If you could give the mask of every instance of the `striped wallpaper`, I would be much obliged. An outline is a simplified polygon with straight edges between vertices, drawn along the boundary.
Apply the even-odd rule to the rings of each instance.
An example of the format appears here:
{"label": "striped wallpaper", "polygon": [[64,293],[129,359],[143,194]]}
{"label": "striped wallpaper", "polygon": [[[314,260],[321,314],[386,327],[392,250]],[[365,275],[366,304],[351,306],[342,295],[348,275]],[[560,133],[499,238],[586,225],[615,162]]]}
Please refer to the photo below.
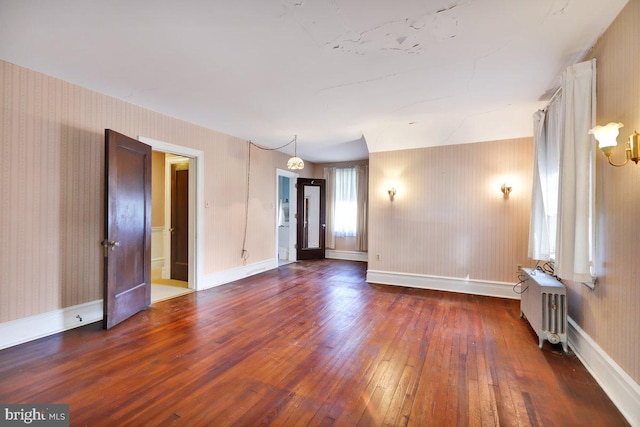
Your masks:
{"label": "striped wallpaper", "polygon": [[[640,167],[632,162],[625,167],[615,168],[608,165],[604,156],[598,153],[597,162],[597,200],[596,273],[599,279],[593,291],[583,285],[569,283],[569,314],[590,337],[638,383],[640,383],[640,266],[638,257],[640,244]],[[604,124],[613,121],[624,123],[618,141],[621,148],[634,129],[640,132],[640,7],[640,0],[631,0],[597,43],[587,59],[597,58],[597,124]],[[615,161],[622,161],[625,157],[620,147],[614,155]]]}
{"label": "striped wallpaper", "polygon": [[[100,245],[103,227],[104,128],[109,128],[134,138],[143,136],[203,151],[205,160],[204,199],[211,204],[204,211],[204,275],[242,266],[241,251],[242,243],[248,146],[246,141],[163,115],[0,60],[0,155],[2,159],[0,197],[0,323],[100,299],[102,295],[102,259]],[[253,149],[252,156],[250,202],[247,246],[250,254],[248,264],[275,258],[275,214],[276,168],[286,169],[287,155]],[[312,176],[315,172],[314,165],[308,162],[302,176]]]}
{"label": "striped wallpaper", "polygon": [[[516,283],[516,264],[528,265],[527,248],[533,150],[532,139],[519,139],[378,153],[370,154],[370,206],[369,269],[374,270]],[[509,197],[504,199],[500,186],[507,181],[514,187]],[[395,186],[397,193],[392,202],[389,197],[387,189]]]}

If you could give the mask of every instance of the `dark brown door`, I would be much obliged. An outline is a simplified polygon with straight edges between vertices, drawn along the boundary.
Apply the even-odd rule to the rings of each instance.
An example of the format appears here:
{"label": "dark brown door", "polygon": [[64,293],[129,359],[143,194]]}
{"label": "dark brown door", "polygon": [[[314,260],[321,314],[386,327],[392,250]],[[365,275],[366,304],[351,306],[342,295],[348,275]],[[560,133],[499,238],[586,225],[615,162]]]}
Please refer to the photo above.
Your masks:
{"label": "dark brown door", "polygon": [[325,221],[326,206],[325,183],[325,179],[309,179],[297,178],[297,260],[318,259],[325,259],[325,230],[326,226]]}
{"label": "dark brown door", "polygon": [[171,167],[171,264],[171,279],[188,281],[188,211],[189,199],[188,195],[189,187],[189,177],[188,164],[172,164]]}
{"label": "dark brown door", "polygon": [[105,135],[105,239],[102,243],[104,250],[104,310],[103,327],[108,329],[146,308],[150,303],[151,237],[151,147],[107,128]]}

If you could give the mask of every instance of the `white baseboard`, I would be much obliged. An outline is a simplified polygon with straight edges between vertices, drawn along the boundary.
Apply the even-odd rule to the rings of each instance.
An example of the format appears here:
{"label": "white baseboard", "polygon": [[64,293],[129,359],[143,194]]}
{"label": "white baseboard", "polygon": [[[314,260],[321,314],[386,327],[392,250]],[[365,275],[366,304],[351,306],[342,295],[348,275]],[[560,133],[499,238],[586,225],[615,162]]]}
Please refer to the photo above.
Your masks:
{"label": "white baseboard", "polygon": [[103,318],[103,300],[97,300],[90,302],[49,312],[27,317],[7,322],[0,323],[0,349],[6,348],[17,345],[40,338],[99,321]]}
{"label": "white baseboard", "polygon": [[218,286],[237,280],[257,274],[273,269],[278,268],[278,261],[275,257],[267,260],[240,267],[235,268],[214,273],[208,275],[203,278],[201,285],[198,290],[203,290]]}
{"label": "white baseboard", "polygon": [[164,266],[164,257],[160,258],[156,258],[151,260],[151,268],[154,269],[162,269]]}
{"label": "white baseboard", "polygon": [[347,251],[327,249],[325,252],[325,257],[329,259],[334,259],[354,261],[358,261],[367,262],[368,260],[368,252],[351,251]]}
{"label": "white baseboard", "polygon": [[569,316],[568,321],[569,325],[568,336],[569,344],[576,355],[627,420],[633,426],[640,427],[640,386]]}
{"label": "white baseboard", "polygon": [[[0,324],[0,350],[85,325],[103,320],[103,300],[97,300],[91,302],[6,322]],[[212,274],[205,277],[203,281],[203,285],[200,290],[217,286],[273,269],[278,268],[278,262],[275,258],[249,265]]]}
{"label": "white baseboard", "polygon": [[366,281],[371,283],[409,287],[425,289],[446,291],[478,295],[504,298],[515,299],[520,299],[520,295],[514,292],[514,283],[483,281],[467,279],[434,276],[415,274],[368,270],[367,273]]}

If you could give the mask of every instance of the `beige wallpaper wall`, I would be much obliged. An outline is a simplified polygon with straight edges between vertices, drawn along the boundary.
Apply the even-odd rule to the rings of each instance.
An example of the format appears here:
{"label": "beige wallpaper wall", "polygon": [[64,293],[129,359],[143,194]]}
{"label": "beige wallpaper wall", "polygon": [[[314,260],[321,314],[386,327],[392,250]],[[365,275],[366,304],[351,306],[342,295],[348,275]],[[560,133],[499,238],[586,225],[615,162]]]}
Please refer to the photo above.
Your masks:
{"label": "beige wallpaper wall", "polygon": [[[519,139],[399,151],[374,153],[370,154],[370,195],[369,269],[375,270],[472,279],[516,283],[516,264],[528,265],[527,246],[533,151],[532,138]],[[512,184],[513,190],[509,198],[505,199],[499,187],[506,181]],[[387,190],[390,186],[398,189],[394,200],[390,201]]]}
{"label": "beige wallpaper wall", "polygon": [[[160,114],[0,60],[0,155],[2,159],[0,195],[0,323],[11,320],[100,299],[102,295],[102,259],[99,243],[103,237],[103,193],[104,129],[109,128],[132,137],[143,136],[204,151],[205,161],[204,197],[211,205],[204,212],[204,275],[242,266],[241,252],[244,217],[245,189],[248,146],[245,141]],[[275,257],[275,215],[276,167],[286,169],[287,155],[253,149],[252,154],[251,183],[248,235],[249,264]],[[313,164],[308,163],[301,176],[315,176],[316,171]]]}
{"label": "beige wallpaper wall", "polygon": [[[569,307],[570,316],[638,383],[640,382],[640,264],[638,257],[640,229],[640,166],[631,163],[621,168],[615,168],[608,165],[603,155],[598,152],[597,173],[597,214],[596,271],[598,281],[593,291],[583,285],[568,283],[570,292]],[[621,148],[634,129],[640,132],[640,24],[640,0],[631,0],[597,43],[589,58],[597,58],[597,124],[604,124],[613,121],[624,123],[618,141]],[[615,157],[618,162],[624,159],[623,149],[619,148]]]}

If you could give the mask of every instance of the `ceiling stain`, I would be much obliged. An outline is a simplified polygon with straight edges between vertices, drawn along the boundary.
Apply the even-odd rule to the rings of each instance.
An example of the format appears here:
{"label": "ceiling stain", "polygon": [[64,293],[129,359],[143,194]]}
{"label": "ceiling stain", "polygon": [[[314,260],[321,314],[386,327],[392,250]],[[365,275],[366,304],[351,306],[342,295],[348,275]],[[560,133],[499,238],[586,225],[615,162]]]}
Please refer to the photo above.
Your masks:
{"label": "ceiling stain", "polygon": [[450,6],[449,7],[438,10],[435,13],[437,14],[446,12],[451,10],[457,7],[458,5],[459,4],[454,4]]}

